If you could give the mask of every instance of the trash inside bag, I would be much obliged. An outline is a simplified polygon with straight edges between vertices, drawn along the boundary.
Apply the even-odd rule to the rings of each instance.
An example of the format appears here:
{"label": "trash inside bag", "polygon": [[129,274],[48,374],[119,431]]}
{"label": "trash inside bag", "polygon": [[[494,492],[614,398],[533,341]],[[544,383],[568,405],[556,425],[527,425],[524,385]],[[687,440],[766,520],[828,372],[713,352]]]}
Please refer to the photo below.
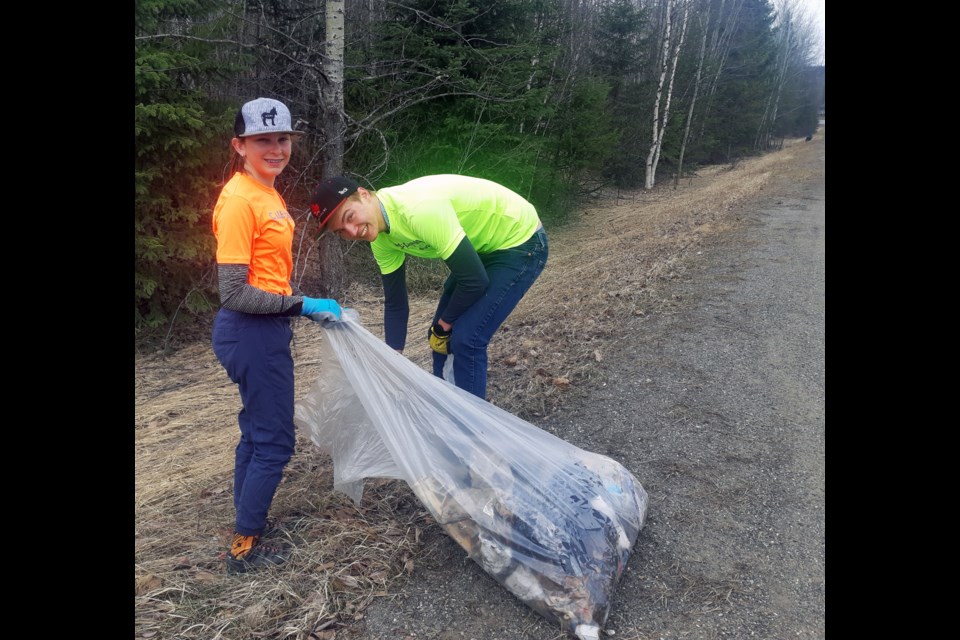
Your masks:
{"label": "trash inside bag", "polygon": [[597,639],[609,612],[611,598],[645,520],[648,500],[645,490],[627,469],[609,457],[585,451],[421,369],[364,328],[354,310],[345,309],[342,322],[323,324],[325,339],[320,342],[322,373],[306,395],[295,404],[295,423],[313,443],[331,455],[334,465],[334,488],[361,502],[364,478],[393,478],[405,481],[436,521],[488,574],[534,610],[582,640]]}

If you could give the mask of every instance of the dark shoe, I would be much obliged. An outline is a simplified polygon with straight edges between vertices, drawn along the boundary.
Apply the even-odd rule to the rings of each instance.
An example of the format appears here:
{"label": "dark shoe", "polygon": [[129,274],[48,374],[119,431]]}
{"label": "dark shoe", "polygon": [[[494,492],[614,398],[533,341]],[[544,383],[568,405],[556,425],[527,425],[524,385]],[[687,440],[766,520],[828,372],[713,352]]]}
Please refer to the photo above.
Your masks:
{"label": "dark shoe", "polygon": [[235,534],[232,546],[226,555],[227,574],[245,573],[252,570],[279,565],[288,560],[289,550],[285,547],[265,544],[260,541],[260,536],[243,536]]}

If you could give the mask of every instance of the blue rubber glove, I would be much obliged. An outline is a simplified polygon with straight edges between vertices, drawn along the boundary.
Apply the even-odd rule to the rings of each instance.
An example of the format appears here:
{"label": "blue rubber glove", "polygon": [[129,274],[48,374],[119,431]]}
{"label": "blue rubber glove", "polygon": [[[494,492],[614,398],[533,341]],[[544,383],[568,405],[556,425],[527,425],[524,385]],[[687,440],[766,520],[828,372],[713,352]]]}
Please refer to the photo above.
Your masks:
{"label": "blue rubber glove", "polygon": [[327,321],[341,321],[342,310],[338,303],[332,299],[323,299],[304,297],[302,306],[301,315],[309,317],[316,322]]}

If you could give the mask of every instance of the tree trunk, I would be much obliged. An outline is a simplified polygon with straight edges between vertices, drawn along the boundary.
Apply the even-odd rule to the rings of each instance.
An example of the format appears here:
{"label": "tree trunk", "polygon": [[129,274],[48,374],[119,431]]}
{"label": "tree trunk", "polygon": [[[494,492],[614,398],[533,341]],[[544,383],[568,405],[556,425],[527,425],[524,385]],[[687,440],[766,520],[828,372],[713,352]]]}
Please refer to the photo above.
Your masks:
{"label": "tree trunk", "polygon": [[769,108],[765,110],[758,132],[756,140],[756,149],[763,150],[769,147],[772,132],[775,126],[778,115],[781,96],[787,83],[790,69],[795,63],[798,53],[803,47],[799,46],[796,27],[802,13],[798,7],[795,0],[781,0],[777,5],[780,34],[777,44],[777,70],[771,95],[768,100]]}
{"label": "tree trunk", "polygon": [[732,0],[726,13],[723,12],[724,1],[721,2],[717,21],[708,56],[712,70],[710,86],[706,96],[702,117],[701,128],[696,139],[701,139],[704,134],[713,98],[719,85],[719,81],[724,69],[732,40],[737,28],[744,0]]}
{"label": "tree trunk", "polygon": [[651,189],[655,182],[656,171],[662,149],[663,137],[668,125],[674,85],[675,76],[679,58],[685,38],[689,15],[689,2],[685,2],[684,8],[683,18],[680,37],[678,39],[672,53],[670,77],[667,92],[666,100],[664,108],[663,119],[655,146],[655,153],[651,167],[650,176]]}
{"label": "tree trunk", "polygon": [[645,180],[644,189],[649,191],[653,186],[653,162],[656,150],[657,141],[659,137],[660,115],[660,104],[669,61],[669,52],[671,29],[671,10],[673,0],[665,0],[665,13],[660,50],[661,67],[652,116],[652,132],[651,145],[647,156],[645,168]]}
{"label": "tree trunk", "polygon": [[[340,175],[343,170],[343,155],[345,126],[343,97],[344,93],[344,0],[325,0],[325,16],[324,71],[327,82],[320,81],[320,97],[324,135],[323,177]],[[320,296],[340,297],[344,287],[343,251],[339,238],[326,234],[320,241],[319,252],[319,263],[321,287]]]}
{"label": "tree trunk", "polygon": [[710,20],[710,11],[709,2],[704,3],[706,16],[702,26],[702,30],[701,45],[699,55],[692,96],[687,115],[684,132],[681,144],[678,162],[678,166],[674,182],[674,189],[676,189],[683,170],[683,161],[687,144],[689,140],[691,127],[702,78]]}
{"label": "tree trunk", "polygon": [[[684,16],[680,36],[674,46],[671,41],[673,0],[665,0],[665,13],[661,56],[662,62],[654,106],[653,115],[653,133],[651,145],[646,161],[645,182],[645,190],[652,189],[655,183],[655,174],[662,146],[663,136],[669,120],[669,111],[676,69],[685,35],[689,13],[688,4],[684,4]],[[667,76],[668,66],[670,70],[669,80],[665,98],[662,121],[660,114],[660,105]]]}
{"label": "tree trunk", "polygon": [[786,80],[792,37],[792,16],[787,6],[785,13],[781,12],[779,17],[780,25],[779,37],[777,43],[775,75],[756,134],[754,146],[757,150],[765,150],[769,147],[771,135],[776,120],[780,96]]}

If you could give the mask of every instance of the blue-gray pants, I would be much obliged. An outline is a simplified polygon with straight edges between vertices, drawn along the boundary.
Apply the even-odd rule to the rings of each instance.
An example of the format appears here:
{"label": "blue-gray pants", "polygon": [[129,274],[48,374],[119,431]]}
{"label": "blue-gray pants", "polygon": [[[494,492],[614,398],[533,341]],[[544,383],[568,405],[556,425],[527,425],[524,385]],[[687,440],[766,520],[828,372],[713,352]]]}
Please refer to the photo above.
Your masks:
{"label": "blue-gray pants", "polygon": [[[519,246],[479,256],[489,278],[489,285],[483,297],[468,308],[454,323],[449,344],[450,353],[454,354],[453,367],[455,385],[481,398],[486,397],[488,359],[487,348],[493,335],[516,306],[541,273],[546,263],[549,249],[546,233],[541,227],[525,242]],[[446,306],[456,285],[456,279],[451,275],[447,280],[433,320],[434,325]],[[433,373],[442,378],[447,356],[433,352]]]}
{"label": "blue-gray pants", "polygon": [[235,451],[234,500],[236,511],[236,532],[245,535],[260,535],[265,527],[267,515],[284,468],[293,455],[295,447],[294,402],[294,365],[290,347],[292,332],[289,318],[240,313],[221,308],[215,319],[212,338],[213,350],[232,381],[238,385],[243,408],[238,415],[240,439]]}

